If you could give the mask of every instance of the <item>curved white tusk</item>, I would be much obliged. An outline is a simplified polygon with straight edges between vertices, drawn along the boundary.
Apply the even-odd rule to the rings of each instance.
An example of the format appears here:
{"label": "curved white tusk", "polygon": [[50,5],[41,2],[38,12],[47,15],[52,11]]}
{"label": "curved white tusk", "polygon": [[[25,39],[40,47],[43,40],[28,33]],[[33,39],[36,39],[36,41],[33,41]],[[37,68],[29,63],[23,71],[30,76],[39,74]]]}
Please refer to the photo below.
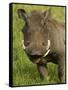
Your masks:
{"label": "curved white tusk", "polygon": [[48,44],[46,49],[48,50],[49,49],[51,44],[50,40],[48,40]]}
{"label": "curved white tusk", "polygon": [[50,40],[48,40],[48,44],[46,50],[48,51],[42,56],[45,57],[49,54],[50,50],[51,49],[49,49],[51,44]]}
{"label": "curved white tusk", "polygon": [[43,57],[45,57],[49,54],[50,50],[50,48],[44,55]]}
{"label": "curved white tusk", "polygon": [[24,44],[24,40],[22,40],[23,49],[24,49],[25,51],[26,47]]}

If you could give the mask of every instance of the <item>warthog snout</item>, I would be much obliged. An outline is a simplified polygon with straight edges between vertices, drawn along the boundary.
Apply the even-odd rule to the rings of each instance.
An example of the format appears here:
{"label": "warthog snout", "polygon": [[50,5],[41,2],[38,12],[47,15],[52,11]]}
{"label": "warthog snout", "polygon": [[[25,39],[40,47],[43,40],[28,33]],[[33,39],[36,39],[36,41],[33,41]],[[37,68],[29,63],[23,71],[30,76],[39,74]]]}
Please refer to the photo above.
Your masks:
{"label": "warthog snout", "polygon": [[43,52],[42,48],[40,48],[41,47],[43,47],[44,47],[44,46],[40,44],[40,45],[40,47],[37,47],[39,46],[36,44],[32,43],[27,46],[25,46],[26,48],[25,49],[28,55],[33,56],[42,56],[44,52]]}
{"label": "warthog snout", "polygon": [[[45,44],[44,43],[40,44],[39,45],[41,46],[39,47],[38,48],[38,44],[36,42],[34,46],[34,42],[33,44],[30,44],[26,45],[28,46],[24,45],[24,40],[22,40],[23,48],[27,53],[28,55],[37,57],[41,56],[45,56],[44,57],[49,53],[50,44],[50,40],[47,41],[46,51],[44,53],[44,50],[43,50],[45,47],[44,46]],[[39,48],[42,47],[44,48],[42,49],[42,48]]]}

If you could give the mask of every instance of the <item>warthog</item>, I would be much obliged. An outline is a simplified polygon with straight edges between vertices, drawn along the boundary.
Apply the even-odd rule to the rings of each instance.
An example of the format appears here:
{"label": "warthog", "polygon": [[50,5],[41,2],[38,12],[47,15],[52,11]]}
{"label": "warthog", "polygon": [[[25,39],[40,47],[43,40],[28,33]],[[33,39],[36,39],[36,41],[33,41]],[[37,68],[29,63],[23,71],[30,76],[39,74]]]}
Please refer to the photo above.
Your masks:
{"label": "warthog", "polygon": [[43,11],[37,11],[35,10],[28,14],[26,12],[24,9],[18,9],[18,13],[19,17],[23,19],[25,22],[25,23],[24,27],[22,31],[24,36],[24,40],[22,41],[23,43],[23,47],[24,49],[31,61],[37,64],[37,67],[40,74],[40,76],[42,79],[47,78],[48,73],[47,68],[47,64],[48,62],[52,62],[58,65],[58,76],[59,80],[61,83],[65,83],[65,24],[61,22],[60,22],[57,20],[53,19],[51,13],[51,9],[50,9]]}

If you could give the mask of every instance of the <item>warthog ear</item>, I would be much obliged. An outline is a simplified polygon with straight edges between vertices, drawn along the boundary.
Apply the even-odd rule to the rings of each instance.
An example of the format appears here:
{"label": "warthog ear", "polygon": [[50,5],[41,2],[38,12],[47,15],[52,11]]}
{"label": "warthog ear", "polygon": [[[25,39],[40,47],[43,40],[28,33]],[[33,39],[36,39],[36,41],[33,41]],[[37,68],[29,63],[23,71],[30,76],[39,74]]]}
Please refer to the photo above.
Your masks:
{"label": "warthog ear", "polygon": [[43,12],[44,18],[44,20],[50,18],[51,18],[51,8],[47,9],[49,10]]}
{"label": "warthog ear", "polygon": [[23,9],[18,9],[17,12],[19,17],[24,19],[25,21],[27,19],[27,15],[25,10]]}

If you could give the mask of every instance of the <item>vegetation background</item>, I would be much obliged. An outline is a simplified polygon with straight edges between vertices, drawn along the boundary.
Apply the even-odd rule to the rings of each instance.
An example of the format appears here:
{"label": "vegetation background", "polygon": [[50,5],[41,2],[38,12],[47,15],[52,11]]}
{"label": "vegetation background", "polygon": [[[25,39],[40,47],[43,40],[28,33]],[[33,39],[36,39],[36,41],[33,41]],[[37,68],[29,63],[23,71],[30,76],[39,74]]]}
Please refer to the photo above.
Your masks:
{"label": "vegetation background", "polygon": [[37,10],[41,11],[46,10],[50,8],[52,8],[52,17],[60,21],[63,21],[64,23],[65,17],[65,7],[48,6],[46,6],[32,5],[20,4],[12,4],[12,15],[13,19],[12,21],[13,25],[12,23],[13,31],[12,29],[13,35],[13,59],[12,63],[13,71],[13,86],[20,86],[31,85],[35,85],[50,84],[54,84],[58,82],[57,66],[57,65],[50,63],[48,64],[48,68],[49,80],[41,80],[39,76],[39,73],[38,73],[36,65],[31,62],[24,51],[22,47],[21,42],[23,38],[22,29],[25,24],[24,20],[19,18],[17,13],[17,9],[25,9],[26,12],[29,13],[33,10]]}

